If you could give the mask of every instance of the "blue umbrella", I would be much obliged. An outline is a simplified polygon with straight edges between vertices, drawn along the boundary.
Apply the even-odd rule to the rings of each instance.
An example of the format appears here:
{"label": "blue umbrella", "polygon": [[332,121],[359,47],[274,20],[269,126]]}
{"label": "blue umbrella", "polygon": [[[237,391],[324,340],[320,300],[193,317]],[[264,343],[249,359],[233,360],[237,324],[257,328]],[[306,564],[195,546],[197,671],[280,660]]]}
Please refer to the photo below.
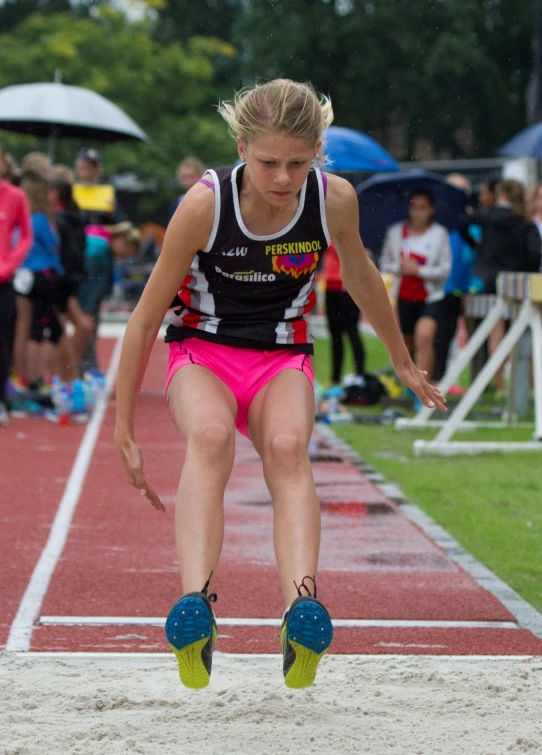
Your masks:
{"label": "blue umbrella", "polygon": [[356,187],[360,213],[360,233],[365,245],[378,256],[380,252],[386,230],[390,225],[408,218],[408,200],[412,191],[420,188],[429,190],[435,198],[436,211],[435,220],[449,229],[459,228],[465,223],[466,197],[465,192],[453,186],[440,176],[424,170],[414,170],[372,177]]}
{"label": "blue umbrella", "polygon": [[395,160],[383,147],[370,137],[358,131],[342,127],[330,126],[324,133],[326,144],[324,150],[326,157],[332,161],[328,169],[333,172],[372,172],[397,171],[399,167]]}
{"label": "blue umbrella", "polygon": [[500,154],[508,156],[521,157],[529,157],[542,158],[542,123],[537,123],[518,133],[499,150]]}

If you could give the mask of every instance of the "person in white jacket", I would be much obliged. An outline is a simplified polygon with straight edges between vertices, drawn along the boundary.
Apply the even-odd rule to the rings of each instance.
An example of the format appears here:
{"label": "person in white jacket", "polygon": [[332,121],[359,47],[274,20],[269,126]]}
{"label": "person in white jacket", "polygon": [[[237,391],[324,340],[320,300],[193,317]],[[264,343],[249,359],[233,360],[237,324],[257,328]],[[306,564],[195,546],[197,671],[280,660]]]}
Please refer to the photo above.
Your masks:
{"label": "person in white jacket", "polygon": [[407,347],[418,368],[426,372],[430,380],[433,370],[435,354],[435,339],[439,317],[439,303],[444,297],[444,284],[451,271],[451,249],[448,231],[444,227],[434,221],[435,207],[434,197],[430,191],[417,188],[409,197],[409,220],[392,225],[386,233],[380,261],[380,271],[396,275],[392,298],[396,299],[400,326]]}

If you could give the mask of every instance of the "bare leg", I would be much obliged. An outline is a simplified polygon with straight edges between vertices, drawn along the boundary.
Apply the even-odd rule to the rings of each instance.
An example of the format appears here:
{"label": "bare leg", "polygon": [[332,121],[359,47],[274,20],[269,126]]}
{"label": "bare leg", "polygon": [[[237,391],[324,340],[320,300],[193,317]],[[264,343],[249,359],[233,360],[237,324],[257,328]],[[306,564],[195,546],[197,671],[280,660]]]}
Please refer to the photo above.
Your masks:
{"label": "bare leg", "polygon": [[275,551],[286,605],[290,604],[297,596],[294,580],[299,584],[305,575],[312,576],[316,574],[319,553],[321,528],[320,506],[316,493],[308,451],[308,446],[314,423],[314,392],[308,379],[300,370],[288,369],[273,378],[255,397],[249,411],[249,431],[255,447],[262,459],[265,479],[272,497],[274,512],[274,537]]}
{"label": "bare leg", "polygon": [[53,346],[53,353],[49,362],[51,373],[60,375],[61,379],[66,382],[71,382],[79,377],[78,362],[78,358],[71,339],[65,333],[54,348]]}
{"label": "bare leg", "polygon": [[12,369],[15,375],[20,378],[25,378],[27,370],[27,348],[29,341],[33,307],[31,300],[27,296],[16,295],[16,321],[13,351]]}
{"label": "bare leg", "polygon": [[93,335],[95,326],[93,318],[83,311],[76,297],[70,297],[68,300],[68,317],[75,327],[75,331],[71,339],[72,347],[78,360],[83,356]]}
{"label": "bare leg", "polygon": [[[505,334],[505,324],[504,320],[501,320],[494,329],[490,335],[489,340],[489,353],[491,357],[503,339]],[[502,365],[495,375],[495,387],[497,391],[504,391],[504,371]]]}
{"label": "bare leg", "polygon": [[415,332],[416,358],[416,365],[419,369],[427,372],[429,380],[431,379],[433,371],[435,358],[435,338],[437,330],[437,322],[433,318],[427,317],[422,317],[417,321]]}
{"label": "bare leg", "polygon": [[176,426],[187,442],[187,450],[176,499],[175,525],[176,545],[182,583],[184,593],[201,591],[211,572],[216,570],[222,548],[224,525],[223,501],[224,490],[232,470],[235,451],[235,420],[237,405],[234,396],[228,387],[210,371],[200,365],[187,365],[178,370],[173,377],[168,390],[168,405]]}

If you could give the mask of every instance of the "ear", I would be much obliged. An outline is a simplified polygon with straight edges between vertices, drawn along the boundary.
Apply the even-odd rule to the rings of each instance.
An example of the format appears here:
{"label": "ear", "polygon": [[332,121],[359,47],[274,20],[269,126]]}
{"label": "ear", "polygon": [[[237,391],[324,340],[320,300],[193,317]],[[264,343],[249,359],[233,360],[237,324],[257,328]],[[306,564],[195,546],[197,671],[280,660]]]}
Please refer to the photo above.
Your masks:
{"label": "ear", "polygon": [[246,144],[242,137],[238,136],[236,139],[239,157],[243,162],[247,162],[247,149]]}

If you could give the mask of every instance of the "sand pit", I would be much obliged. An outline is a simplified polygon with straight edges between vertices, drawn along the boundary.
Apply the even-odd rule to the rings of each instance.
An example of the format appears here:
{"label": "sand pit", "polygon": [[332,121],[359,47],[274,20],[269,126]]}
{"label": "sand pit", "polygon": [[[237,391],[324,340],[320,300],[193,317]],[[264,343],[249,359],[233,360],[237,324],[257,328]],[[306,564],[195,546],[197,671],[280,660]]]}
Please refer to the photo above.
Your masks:
{"label": "sand pit", "polygon": [[179,685],[173,658],[140,656],[75,657],[0,656],[0,754],[5,755],[124,755],[128,753],[200,755],[276,755],[303,753],[397,755],[492,755],[542,752],[542,660],[504,660],[428,658],[329,657],[323,662],[317,684],[308,691],[289,691],[282,683],[279,657],[234,657],[216,654],[212,685],[204,691],[190,692]]}

